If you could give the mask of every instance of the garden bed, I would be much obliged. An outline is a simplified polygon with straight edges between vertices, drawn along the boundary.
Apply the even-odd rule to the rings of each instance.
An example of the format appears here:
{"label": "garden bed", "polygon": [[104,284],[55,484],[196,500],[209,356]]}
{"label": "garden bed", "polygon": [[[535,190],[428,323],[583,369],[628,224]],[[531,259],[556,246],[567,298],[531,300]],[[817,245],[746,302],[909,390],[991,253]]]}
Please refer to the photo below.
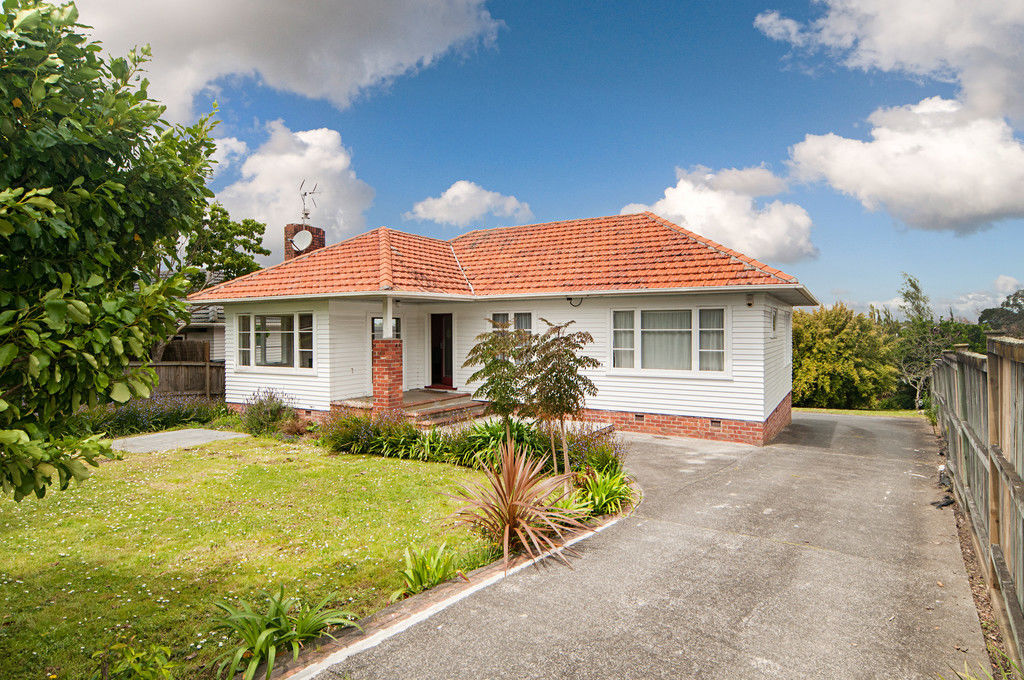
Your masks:
{"label": "garden bed", "polygon": [[454,530],[441,522],[458,504],[445,495],[458,485],[481,477],[477,472],[442,464],[354,455],[337,456],[309,443],[254,439],[155,454],[127,454],[123,460],[104,463],[85,484],[35,500],[0,505],[0,599],[0,678],[86,678],[92,673],[91,655],[120,636],[166,645],[173,650],[179,678],[213,678],[210,662],[231,643],[224,634],[211,632],[215,600],[256,599],[256,593],[284,585],[289,592],[312,602],[336,592],[335,603],[363,616],[387,606],[391,593],[403,584],[398,569],[407,545],[447,542],[460,556],[459,569],[473,569],[491,554],[482,541],[465,530]]}

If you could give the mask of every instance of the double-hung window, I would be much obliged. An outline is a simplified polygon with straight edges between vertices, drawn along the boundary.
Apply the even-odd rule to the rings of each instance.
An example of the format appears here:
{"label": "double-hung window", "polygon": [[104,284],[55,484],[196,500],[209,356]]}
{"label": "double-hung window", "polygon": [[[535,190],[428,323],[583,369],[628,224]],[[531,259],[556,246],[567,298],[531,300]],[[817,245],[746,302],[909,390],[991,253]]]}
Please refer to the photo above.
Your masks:
{"label": "double-hung window", "polygon": [[314,352],[313,343],[313,314],[297,314],[251,315],[249,314],[237,315],[237,361],[240,366],[303,368],[312,368]]}
{"label": "double-hung window", "polygon": [[699,309],[616,310],[612,312],[612,336],[611,341],[612,367],[616,369],[636,369],[658,371],[683,371],[720,372],[725,370],[725,310],[721,308]]}

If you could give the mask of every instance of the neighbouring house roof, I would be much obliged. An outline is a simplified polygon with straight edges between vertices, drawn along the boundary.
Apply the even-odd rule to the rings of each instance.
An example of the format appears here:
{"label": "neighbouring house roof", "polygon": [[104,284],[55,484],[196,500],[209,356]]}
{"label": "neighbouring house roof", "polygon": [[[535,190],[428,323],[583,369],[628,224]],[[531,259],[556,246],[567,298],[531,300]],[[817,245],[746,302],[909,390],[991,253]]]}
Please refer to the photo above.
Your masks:
{"label": "neighbouring house roof", "polygon": [[191,295],[190,302],[299,297],[321,297],[341,294],[394,292],[465,297],[493,296],[506,297],[529,294],[561,294],[732,287],[742,286],[799,289],[798,304],[817,304],[794,277],[645,211],[641,213],[472,231],[448,241],[401,232],[383,227]]}

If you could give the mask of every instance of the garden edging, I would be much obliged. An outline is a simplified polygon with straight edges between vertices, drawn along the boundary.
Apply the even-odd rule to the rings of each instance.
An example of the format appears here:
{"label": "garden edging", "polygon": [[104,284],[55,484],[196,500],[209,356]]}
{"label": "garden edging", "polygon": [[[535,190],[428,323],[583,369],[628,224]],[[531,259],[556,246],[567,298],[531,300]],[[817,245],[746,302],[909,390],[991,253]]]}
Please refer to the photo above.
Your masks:
{"label": "garden edging", "polygon": [[296,660],[280,661],[271,677],[277,680],[310,680],[328,668],[354,655],[371,648],[429,618],[478,591],[486,588],[531,565],[537,564],[604,530],[632,514],[643,500],[643,491],[633,480],[632,485],[636,499],[625,512],[611,517],[573,536],[562,545],[531,559],[521,555],[514,558],[506,570],[501,559],[472,571],[465,577],[469,580],[454,579],[389,606],[359,621],[362,630],[354,628],[344,629],[333,640],[326,636],[306,648]]}

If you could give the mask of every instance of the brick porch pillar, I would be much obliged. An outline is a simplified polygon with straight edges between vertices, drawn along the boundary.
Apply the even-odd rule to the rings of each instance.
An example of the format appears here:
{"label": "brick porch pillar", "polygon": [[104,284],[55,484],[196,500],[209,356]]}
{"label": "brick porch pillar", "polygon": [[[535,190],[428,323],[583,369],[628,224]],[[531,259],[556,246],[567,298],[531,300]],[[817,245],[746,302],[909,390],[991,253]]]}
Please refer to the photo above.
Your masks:
{"label": "brick porch pillar", "polygon": [[402,339],[386,338],[372,340],[372,372],[373,394],[373,412],[377,413],[400,408],[402,403],[403,370],[402,347]]}

